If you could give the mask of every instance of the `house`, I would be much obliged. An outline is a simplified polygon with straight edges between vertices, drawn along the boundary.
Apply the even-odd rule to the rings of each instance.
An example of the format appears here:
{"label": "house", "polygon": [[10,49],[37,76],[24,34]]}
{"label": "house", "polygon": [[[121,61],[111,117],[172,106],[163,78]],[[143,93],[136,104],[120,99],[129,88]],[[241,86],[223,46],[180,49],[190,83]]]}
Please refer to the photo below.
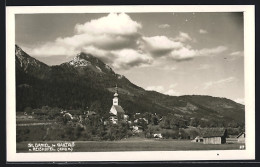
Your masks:
{"label": "house", "polygon": [[118,95],[117,87],[116,85],[115,92],[113,100],[113,104],[111,108],[109,114],[110,112],[110,118],[109,116],[110,121],[114,124],[117,124],[117,122],[123,120],[127,121],[128,117],[129,116],[125,115],[125,111],[124,110],[119,104],[119,100]]}
{"label": "house", "polygon": [[137,118],[139,119],[135,119],[134,122],[134,123],[138,123],[143,121],[144,122],[147,124],[148,124],[148,120],[145,118]]}
{"label": "house", "polygon": [[195,142],[200,143],[198,142],[203,142],[203,137],[199,136],[198,136],[193,140],[190,142]]}
{"label": "house", "polygon": [[134,116],[135,119],[139,119],[141,117],[141,113],[135,113]]}
{"label": "house", "polygon": [[153,134],[154,139],[155,138],[159,138],[159,139],[163,138],[161,133],[157,133],[159,134]]}
{"label": "house", "polygon": [[145,118],[142,119],[147,123],[145,124],[148,124],[148,120]]}
{"label": "house", "polygon": [[114,123],[112,124],[117,124],[118,120],[116,116],[110,116],[109,118],[110,122]]}
{"label": "house", "polygon": [[135,122],[133,123],[138,123],[138,119],[137,119],[133,121]]}
{"label": "house", "polygon": [[143,130],[141,126],[132,126],[132,132],[135,133],[139,133],[143,132]]}
{"label": "house", "polygon": [[68,113],[66,113],[62,116],[68,120],[73,120],[74,119],[72,115],[71,114],[67,112]]}
{"label": "house", "polygon": [[128,120],[129,118],[129,116],[124,114],[124,116],[123,114],[124,120]]}
{"label": "house", "polygon": [[245,132],[241,132],[236,138],[237,138],[237,142],[240,143],[245,143]]}
{"label": "house", "polygon": [[87,117],[95,116],[96,114],[96,112],[92,111],[87,111],[86,116],[87,114]]}
{"label": "house", "polygon": [[227,131],[226,129],[222,128],[206,128],[208,129],[204,129],[202,137],[203,137],[203,144],[222,144],[226,143]]}

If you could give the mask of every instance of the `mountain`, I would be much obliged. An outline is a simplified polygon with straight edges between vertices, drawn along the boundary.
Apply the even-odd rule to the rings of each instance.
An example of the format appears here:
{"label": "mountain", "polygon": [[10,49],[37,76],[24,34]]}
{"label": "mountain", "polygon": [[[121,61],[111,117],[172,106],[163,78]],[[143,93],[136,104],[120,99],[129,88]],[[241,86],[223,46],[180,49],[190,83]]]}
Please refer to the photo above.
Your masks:
{"label": "mountain", "polygon": [[48,74],[51,68],[47,65],[30,56],[22,50],[19,46],[15,45],[15,52],[16,58],[15,56],[16,64],[16,72],[29,74],[35,77],[42,79]]}
{"label": "mountain", "polygon": [[112,68],[107,65],[97,58],[90,54],[80,53],[70,61],[59,65],[49,66],[28,55],[17,44],[15,48],[16,66],[16,93],[17,111],[23,111],[26,107],[39,108],[46,105],[53,107],[57,107],[67,109],[88,109],[94,106],[98,106],[100,114],[107,114],[111,106],[115,85],[118,85],[119,96],[121,105],[129,115],[139,112],[142,113],[156,113],[162,115],[166,115],[170,114],[183,117],[203,119],[207,121],[215,120],[234,121],[238,123],[244,123],[245,111],[244,106],[228,99],[208,96],[191,95],[181,96],[172,96],[166,95],[153,91],[147,91],[140,87],[130,82],[125,76],[115,73]]}

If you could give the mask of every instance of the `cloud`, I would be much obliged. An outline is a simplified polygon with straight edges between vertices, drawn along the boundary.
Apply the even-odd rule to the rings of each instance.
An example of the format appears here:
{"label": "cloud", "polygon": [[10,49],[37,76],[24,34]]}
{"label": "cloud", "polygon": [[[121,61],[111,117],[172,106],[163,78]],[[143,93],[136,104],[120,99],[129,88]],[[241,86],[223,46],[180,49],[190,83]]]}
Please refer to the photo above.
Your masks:
{"label": "cloud", "polygon": [[162,86],[148,86],[146,89],[146,90],[155,91],[162,93],[164,91],[164,87]]}
{"label": "cloud", "polygon": [[200,34],[207,34],[209,32],[205,31],[207,30],[201,29],[199,31]]}
{"label": "cloud", "polygon": [[244,98],[238,98],[234,100],[236,102],[241,104],[245,104],[245,102]]}
{"label": "cloud", "polygon": [[169,38],[165,36],[164,36],[142,37],[140,48],[150,54],[155,58],[160,57],[168,57],[174,60],[180,61],[185,60],[193,59],[194,57],[205,56],[210,56],[219,54],[227,50],[228,48],[224,46],[219,46],[212,48],[205,48],[198,50],[199,49],[194,49],[189,45],[185,43],[189,41],[193,41],[195,40],[191,38],[188,33],[180,32],[178,36],[174,38]]}
{"label": "cloud", "polygon": [[164,87],[160,85],[158,86],[149,86],[145,89],[147,90],[154,91],[168,95],[173,96],[180,96],[180,93],[173,89],[174,88],[178,85],[176,83],[169,86],[170,89],[167,90],[166,91]]}
{"label": "cloud", "polygon": [[114,68],[122,68],[124,69],[144,64],[148,64],[152,62],[151,57],[144,53],[141,53],[138,49],[141,37],[141,36],[138,30],[142,28],[141,24],[137,22],[132,20],[127,14],[123,13],[118,14],[112,13],[108,15],[95,20],[91,20],[83,24],[79,24],[75,25],[75,33],[73,36],[65,37],[58,37],[55,41],[46,43],[32,49],[28,48],[28,53],[34,56],[38,57],[61,56],[68,56],[66,57],[74,56],[80,52],[84,52],[91,53],[110,65]]}
{"label": "cloud", "polygon": [[172,50],[168,56],[174,60],[180,61],[192,59],[196,57],[209,56],[213,56],[221,53],[227,50],[229,48],[222,46],[220,46],[212,48],[204,48],[199,50],[195,49],[193,49],[190,47],[186,45],[178,49]]}
{"label": "cloud", "polygon": [[124,50],[116,51],[112,51],[111,53],[116,56],[114,63],[112,65],[113,67],[118,69],[119,68],[127,69],[134,66],[139,66],[143,64],[151,64],[153,60],[152,59],[151,57],[145,54],[132,49],[122,49]]}
{"label": "cloud", "polygon": [[173,88],[174,88],[179,84],[175,83],[173,84],[172,84],[168,87]]}
{"label": "cloud", "polygon": [[236,51],[229,54],[231,56],[243,56],[245,54],[241,51]]}
{"label": "cloud", "polygon": [[[219,54],[227,50],[228,48],[224,46],[219,46],[212,48],[205,48],[198,50],[199,49],[194,49],[190,46],[184,43],[186,42],[183,41],[192,40],[192,38],[186,33],[181,33],[182,35],[172,39],[165,36],[164,36],[142,37],[141,43],[139,47],[140,47],[140,49],[145,51],[155,58],[160,57],[168,57],[174,60],[180,61],[185,60],[193,59],[194,57],[205,56],[210,56],[214,55]],[[181,38],[179,37],[182,36]]]}
{"label": "cloud", "polygon": [[202,64],[196,69],[201,70],[205,70],[210,68],[212,67],[208,64]]}
{"label": "cloud", "polygon": [[236,59],[243,58],[244,54],[244,52],[242,51],[234,51],[236,52],[232,52],[229,54],[229,58],[227,58],[231,61],[238,60]]}
{"label": "cloud", "polygon": [[224,46],[217,46],[219,47],[212,48],[208,49],[210,48],[206,48],[199,50],[198,56],[199,55],[203,56],[212,55],[219,54],[227,50],[228,48]]}
{"label": "cloud", "polygon": [[172,89],[167,90],[169,91],[164,92],[164,94],[172,96],[178,96],[182,95],[178,92]]}
{"label": "cloud", "polygon": [[169,54],[169,58],[170,57],[175,60],[185,60],[193,58],[198,55],[198,51],[196,50],[191,49],[186,47],[182,47],[182,48],[175,50],[174,50]]}
{"label": "cloud", "polygon": [[[141,23],[139,23],[133,20],[125,13],[115,14],[117,13],[111,13],[106,16],[88,21],[83,24],[76,24],[74,28],[74,35],[62,37],[60,37],[53,41],[44,43],[30,48],[25,48],[25,51],[29,54],[35,57],[66,56],[67,58],[75,55],[80,52],[85,52],[90,53],[99,58],[113,68],[121,69],[119,68],[125,69],[133,67],[148,65],[153,64],[154,60],[163,57],[167,59],[179,61],[192,59],[199,56],[208,56],[221,53],[227,49],[225,46],[219,46],[214,48],[194,49],[186,43],[195,40],[187,33],[183,32],[179,32],[178,36],[174,38],[169,38],[165,36],[155,36],[147,37],[142,35],[139,31],[142,27]],[[169,28],[168,23],[163,25],[159,27]],[[171,71],[176,68],[171,67]]]}
{"label": "cloud", "polygon": [[204,85],[204,89],[208,89],[214,86],[222,85],[230,83],[236,80],[236,78],[234,77],[228,77],[230,78],[226,78],[215,81],[206,82]]}
{"label": "cloud", "polygon": [[63,56],[74,55],[78,52],[71,46],[65,46],[62,44],[61,44],[54,42],[48,42],[44,44],[43,44],[40,46],[35,47],[31,48],[32,47],[27,47],[21,46],[23,49],[24,50],[29,54],[36,57],[42,57],[59,56]]}
{"label": "cloud", "polygon": [[164,94],[172,96],[179,96],[182,94],[174,89],[178,86],[178,83],[174,83],[170,85],[169,84],[169,89],[168,90],[163,92]]}
{"label": "cloud", "polygon": [[164,66],[159,69],[161,69],[169,71],[170,70],[171,71],[173,71],[179,68],[176,66]]}
{"label": "cloud", "polygon": [[65,46],[73,46],[73,48],[78,49],[82,48],[80,47],[92,45],[98,48],[108,50],[116,50],[128,47],[129,48],[135,48],[137,47],[137,43],[136,42],[139,37],[139,35],[137,34],[130,36],[123,35],[105,34],[94,35],[88,34],[79,34],[81,35],[77,35],[70,37],[63,38],[59,38],[56,40],[56,44],[62,44]]}
{"label": "cloud", "polygon": [[182,43],[180,42],[176,42],[172,40],[165,36],[155,36],[151,37],[143,37],[142,40],[141,49],[145,50],[150,53],[154,56],[162,56],[166,55],[172,51],[172,50],[177,49],[182,47]]}
{"label": "cloud", "polygon": [[118,14],[114,13],[110,13],[108,16],[102,17],[98,19],[92,20],[89,22],[84,23],[86,24],[77,24],[75,27],[75,31],[79,34],[83,34],[87,33],[100,35],[101,34],[109,34],[124,35],[128,35],[135,34],[142,26],[141,24],[137,22],[132,20],[127,14],[123,13]]}
{"label": "cloud", "polygon": [[168,24],[162,24],[158,26],[158,27],[163,29],[168,28],[171,26]]}
{"label": "cloud", "polygon": [[180,32],[179,31],[179,35],[174,39],[177,41],[184,42],[188,41],[192,41],[192,39],[189,35],[188,33]]}

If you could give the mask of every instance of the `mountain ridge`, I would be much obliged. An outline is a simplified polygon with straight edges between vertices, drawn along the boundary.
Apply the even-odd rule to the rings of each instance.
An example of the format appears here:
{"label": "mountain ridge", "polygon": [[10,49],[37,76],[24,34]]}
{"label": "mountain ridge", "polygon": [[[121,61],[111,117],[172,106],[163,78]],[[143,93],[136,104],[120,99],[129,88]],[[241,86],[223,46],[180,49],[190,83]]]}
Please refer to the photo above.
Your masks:
{"label": "mountain ridge", "polygon": [[[64,108],[72,108],[85,109],[95,103],[100,103],[102,109],[104,113],[109,111],[112,103],[112,99],[114,91],[113,87],[118,84],[121,103],[125,110],[131,114],[137,112],[145,113],[143,112],[159,113],[163,115],[169,114],[179,114],[184,116],[211,119],[216,118],[228,120],[235,120],[239,122],[244,122],[244,105],[235,102],[229,99],[209,96],[197,95],[171,96],[152,91],[147,91],[131,82],[125,77],[114,72],[112,68],[107,65],[93,55],[81,52],[77,55],[71,61],[63,63],[59,65],[49,66],[28,55],[16,44],[16,72],[17,110],[21,111],[26,107],[39,108],[45,105]],[[22,86],[24,84],[30,86]],[[22,97],[27,97],[26,99]]]}

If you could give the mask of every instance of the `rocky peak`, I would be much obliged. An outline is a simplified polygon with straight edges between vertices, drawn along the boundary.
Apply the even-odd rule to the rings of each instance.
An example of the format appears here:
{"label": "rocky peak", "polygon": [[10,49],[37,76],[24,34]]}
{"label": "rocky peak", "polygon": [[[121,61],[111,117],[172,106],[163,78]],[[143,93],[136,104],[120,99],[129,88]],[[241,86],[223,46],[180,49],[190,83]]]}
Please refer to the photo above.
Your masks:
{"label": "rocky peak", "polygon": [[19,71],[23,71],[28,74],[35,76],[38,78],[45,78],[48,74],[50,70],[50,67],[47,65],[30,56],[25,52],[17,45],[15,45],[15,53],[16,65],[16,69]]}
{"label": "rocky peak", "polygon": [[19,56],[22,55],[23,52],[21,48],[17,45],[15,45],[15,55]]}
{"label": "rocky peak", "polygon": [[91,62],[87,61],[87,60],[82,58],[80,55],[81,54],[77,55],[77,56],[73,58],[74,59],[68,62],[68,63],[73,66],[77,67],[81,66],[79,67],[82,67],[86,66],[91,65]]}
{"label": "rocky peak", "polygon": [[115,74],[111,67],[108,65],[104,63],[99,59],[95,57],[90,54],[82,52],[76,55],[78,56],[75,57],[70,61],[67,63],[71,66],[78,67],[86,67],[91,69],[97,72],[108,73],[110,73]]}

